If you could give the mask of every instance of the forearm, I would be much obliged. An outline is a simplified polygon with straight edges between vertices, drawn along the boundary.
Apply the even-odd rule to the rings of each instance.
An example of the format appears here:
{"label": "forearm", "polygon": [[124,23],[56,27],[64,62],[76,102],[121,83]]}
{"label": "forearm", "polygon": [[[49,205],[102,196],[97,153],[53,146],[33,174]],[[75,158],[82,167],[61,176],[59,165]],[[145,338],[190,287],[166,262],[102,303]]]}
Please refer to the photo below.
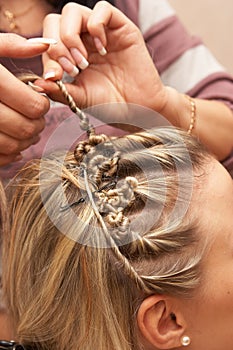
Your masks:
{"label": "forearm", "polygon": [[[233,149],[233,112],[222,102],[211,100],[193,99],[196,105],[196,115],[194,127],[191,133],[199,138],[200,142],[206,145],[209,150],[216,155],[219,160],[224,160]],[[185,95],[179,93],[174,89],[167,87],[167,102],[163,109],[159,112],[170,121],[172,124],[185,130],[188,130],[191,122],[191,106],[190,102]]]}

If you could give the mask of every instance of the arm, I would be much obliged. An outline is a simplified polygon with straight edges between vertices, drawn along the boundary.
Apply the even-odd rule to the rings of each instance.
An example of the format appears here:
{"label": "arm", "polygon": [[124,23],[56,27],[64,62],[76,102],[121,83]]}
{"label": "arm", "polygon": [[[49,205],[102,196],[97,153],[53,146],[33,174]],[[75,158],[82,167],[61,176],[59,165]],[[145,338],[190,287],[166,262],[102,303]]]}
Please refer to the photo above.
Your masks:
{"label": "arm", "polygon": [[[50,48],[44,58],[45,66],[45,72],[54,72],[54,80],[61,78],[63,70],[66,70],[66,66],[61,66],[58,62],[61,56],[66,56],[71,64],[75,66],[79,64],[72,54],[74,46],[78,47],[82,55],[89,60],[90,66],[75,78],[74,83],[68,85],[69,92],[72,94],[79,106],[84,107],[100,103],[119,102],[136,103],[152,109],[166,117],[171,123],[187,130],[189,126],[191,115],[189,103],[182,93],[167,87],[161,79],[145,46],[143,38],[137,27],[119,11],[105,2],[99,2],[93,12],[83,8],[78,5],[70,4],[64,7],[61,22],[56,15],[48,16],[45,22],[45,35],[58,39],[61,33],[61,43],[55,47]],[[232,135],[233,129],[233,120],[231,110],[221,102],[215,101],[203,101],[197,98],[197,121],[194,132],[207,147],[221,159],[225,158],[233,147]],[[55,99],[61,99],[56,86],[48,81],[38,83]],[[89,36],[99,38],[108,51],[107,56],[100,56]],[[79,33],[88,31],[90,35],[83,35],[81,41]]]}
{"label": "arm", "polygon": [[161,79],[166,86],[172,86],[176,89],[168,89],[171,103],[168,103],[162,114],[168,117],[170,122],[188,131],[190,120],[190,107],[187,100],[181,93],[194,97],[197,108],[197,119],[193,133],[221,160],[225,158],[232,150],[233,146],[232,141],[233,119],[232,111],[233,107],[233,79],[216,60],[198,37],[192,36],[188,33],[176,15],[175,11],[166,0],[162,0],[148,3],[142,0],[132,0],[128,3],[123,0],[116,0],[116,6],[135,22],[139,27],[142,33],[153,61],[159,72]]}
{"label": "arm", "polygon": [[[231,109],[221,102],[212,100],[198,99],[194,99],[196,106],[196,119],[192,133],[193,135],[197,136],[200,141],[207,146],[208,149],[220,160],[224,160],[229,155],[233,148],[233,117]],[[177,92],[177,90],[171,88],[167,88],[167,102],[166,104],[160,113],[164,116],[174,125],[188,131],[191,121],[191,106],[189,101],[184,95]]]}

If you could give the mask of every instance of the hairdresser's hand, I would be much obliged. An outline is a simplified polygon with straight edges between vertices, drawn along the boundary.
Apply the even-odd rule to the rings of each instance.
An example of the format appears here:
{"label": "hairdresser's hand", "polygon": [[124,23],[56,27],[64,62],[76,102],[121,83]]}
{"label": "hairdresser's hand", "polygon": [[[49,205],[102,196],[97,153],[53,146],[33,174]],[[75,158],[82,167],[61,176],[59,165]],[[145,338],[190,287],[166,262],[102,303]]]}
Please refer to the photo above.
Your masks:
{"label": "hairdresser's hand", "polygon": [[[39,140],[39,133],[43,130],[45,123],[43,115],[49,110],[49,102],[47,98],[38,94],[14,76],[4,67],[0,65],[0,89],[1,93],[0,98],[0,166],[5,165],[11,162],[21,159],[20,152]],[[48,45],[40,43],[33,43],[15,34],[0,34],[0,55],[8,57],[28,57],[38,55],[47,50]]]}
{"label": "hairdresser's hand", "polygon": [[[49,96],[56,100],[61,100],[61,96],[56,85],[51,80],[60,79],[64,70],[74,76],[77,72],[76,65],[84,69],[75,78],[73,84],[67,84],[68,91],[72,94],[78,106],[82,108],[97,104],[111,102],[121,102],[136,103],[160,111],[166,102],[166,90],[161,81],[145,45],[143,38],[139,30],[126,16],[106,2],[102,1],[95,6],[93,11],[77,4],[71,3],[65,6],[61,15],[48,15],[44,23],[44,35],[58,40],[59,44],[49,48],[44,57],[44,69],[45,75],[50,81],[38,81],[37,84],[45,89]],[[84,70],[87,58],[89,66]],[[103,55],[106,47],[107,54]]]}

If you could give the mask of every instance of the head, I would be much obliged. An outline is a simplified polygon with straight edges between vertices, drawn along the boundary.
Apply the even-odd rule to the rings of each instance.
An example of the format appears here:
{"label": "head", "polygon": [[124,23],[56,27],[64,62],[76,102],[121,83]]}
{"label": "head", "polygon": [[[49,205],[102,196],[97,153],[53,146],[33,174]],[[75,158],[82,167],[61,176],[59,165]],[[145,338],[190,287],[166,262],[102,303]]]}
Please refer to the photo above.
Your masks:
{"label": "head", "polygon": [[[4,285],[7,301],[15,326],[16,339],[26,345],[42,349],[91,349],[94,343],[96,349],[151,350],[181,348],[183,336],[189,336],[191,340],[190,349],[228,350],[232,348],[231,331],[225,330],[233,318],[228,309],[233,306],[230,296],[233,291],[233,284],[224,279],[223,268],[227,265],[229,274],[232,263],[232,253],[233,235],[231,239],[231,249],[226,253],[231,228],[229,211],[233,204],[230,200],[231,181],[221,166],[190,136],[167,129],[150,133],[140,133],[110,140],[103,136],[91,135],[88,141],[79,143],[74,152],[67,155],[65,161],[57,156],[39,162],[35,161],[25,167],[12,184],[10,189],[11,205],[10,209],[11,233],[5,236],[4,259]],[[224,208],[217,212],[218,205],[224,205],[223,194],[229,196]],[[218,275],[219,289],[215,291],[215,279]],[[216,320],[216,306],[222,317]],[[224,288],[225,300],[220,299]]]}

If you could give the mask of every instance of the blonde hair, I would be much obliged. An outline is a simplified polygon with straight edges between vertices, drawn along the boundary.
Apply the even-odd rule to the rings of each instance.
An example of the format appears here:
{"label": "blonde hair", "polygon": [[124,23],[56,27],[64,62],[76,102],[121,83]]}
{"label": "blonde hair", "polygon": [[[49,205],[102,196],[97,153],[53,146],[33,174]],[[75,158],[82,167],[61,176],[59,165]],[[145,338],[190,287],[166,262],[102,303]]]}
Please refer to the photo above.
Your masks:
{"label": "blonde hair", "polygon": [[[0,180],[0,257],[2,254],[2,244],[3,236],[5,232],[9,232],[9,228],[8,223],[9,225],[7,206],[5,192],[3,186],[3,185]],[[0,264],[0,280],[1,282],[1,262]],[[1,287],[2,283],[0,282],[0,293],[1,291]],[[0,306],[2,301],[3,300],[0,300]],[[0,296],[1,298],[1,293]]]}
{"label": "blonde hair", "polygon": [[0,240],[2,243],[2,237],[3,233],[8,231],[8,216],[6,199],[5,192],[2,184],[0,180]]}
{"label": "blonde hair", "polygon": [[[199,283],[200,273],[200,264],[203,252],[199,247],[198,229],[195,216],[177,209],[175,215],[171,215],[177,202],[181,206],[189,206],[192,172],[200,174],[209,156],[205,150],[192,138],[183,133],[168,128],[154,133],[143,132],[110,140],[104,135],[91,135],[87,141],[80,142],[73,153],[69,153],[64,160],[57,156],[38,161],[33,161],[22,170],[11,185],[9,192],[12,198],[10,207],[11,233],[4,241],[4,287],[8,305],[15,323],[17,340],[38,349],[76,349],[89,350],[93,348],[100,349],[130,350],[141,348],[137,332],[136,315],[140,303],[146,296],[159,293],[188,297]],[[76,221],[69,220],[71,211],[76,216]],[[182,174],[182,186],[180,186],[178,172]]]}

